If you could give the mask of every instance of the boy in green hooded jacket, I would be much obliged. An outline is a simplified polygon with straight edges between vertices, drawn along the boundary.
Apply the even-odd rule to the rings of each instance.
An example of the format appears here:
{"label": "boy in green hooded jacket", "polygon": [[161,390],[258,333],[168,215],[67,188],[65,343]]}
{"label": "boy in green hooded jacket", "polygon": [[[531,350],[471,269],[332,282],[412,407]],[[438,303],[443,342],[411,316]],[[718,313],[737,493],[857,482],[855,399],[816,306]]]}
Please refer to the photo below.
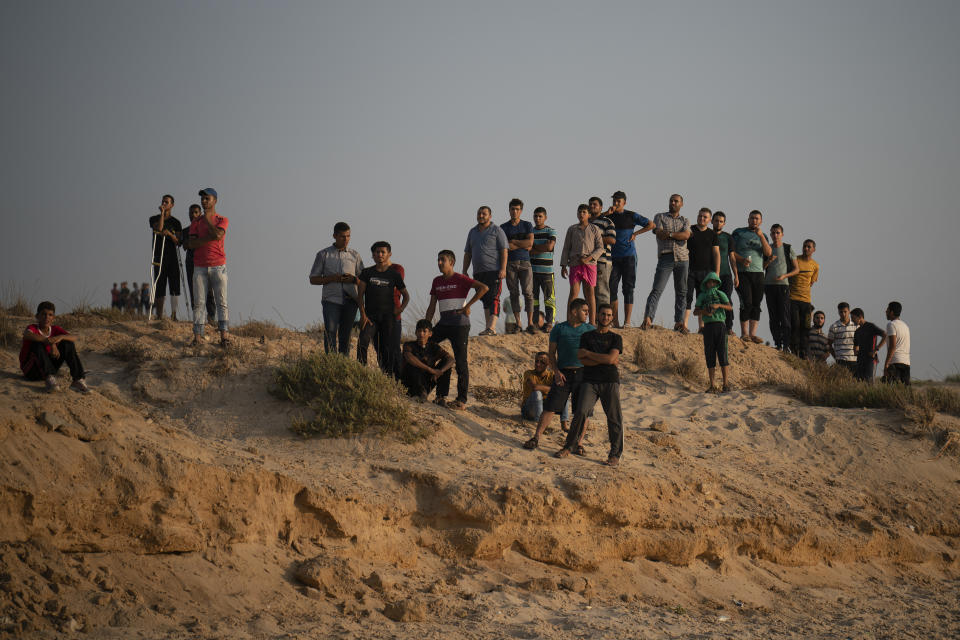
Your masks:
{"label": "boy in green hooded jacket", "polygon": [[701,292],[696,301],[694,314],[700,317],[703,325],[704,350],[709,377],[709,392],[715,391],[715,369],[718,359],[721,369],[723,385],[721,391],[726,392],[730,390],[728,382],[728,370],[727,333],[725,323],[726,315],[725,311],[732,311],[732,306],[727,295],[718,288],[721,283],[719,276],[714,272],[710,272],[702,282]]}

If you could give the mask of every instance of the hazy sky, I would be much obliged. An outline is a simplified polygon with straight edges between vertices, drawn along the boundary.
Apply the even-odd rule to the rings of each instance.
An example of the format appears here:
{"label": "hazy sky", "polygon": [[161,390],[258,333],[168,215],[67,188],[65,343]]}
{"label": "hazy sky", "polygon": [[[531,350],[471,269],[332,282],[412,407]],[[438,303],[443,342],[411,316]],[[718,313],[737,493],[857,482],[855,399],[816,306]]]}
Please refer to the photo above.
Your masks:
{"label": "hazy sky", "polygon": [[[960,2],[821,2],[259,2],[3,2],[0,6],[2,160],[0,213],[6,230],[0,260],[0,289],[23,291],[33,303],[49,297],[65,309],[82,302],[107,305],[111,282],[147,277],[150,236],[146,220],[167,191],[178,199],[174,214],[184,221],[200,187],[212,186],[220,192],[218,210],[232,220],[226,239],[231,322],[257,318],[303,326],[320,319],[320,288],[307,284],[314,253],[330,243],[333,223],[346,219],[353,228],[353,246],[366,257],[373,240],[389,239],[415,301],[425,307],[437,249],[452,248],[460,255],[477,207],[488,203],[501,223],[511,196],[549,211],[548,223],[561,230],[574,223],[577,203],[624,189],[628,208],[649,216],[665,209],[669,193],[683,193],[691,219],[702,205],[726,211],[730,231],[755,207],[784,227],[787,243],[816,238],[822,279],[813,289],[814,304],[834,320],[836,303],[844,298],[880,325],[887,301],[899,299],[912,332],[914,376],[931,377],[960,371],[956,244],[960,237]],[[634,324],[639,322],[655,264],[655,240],[648,234],[637,239],[639,258]],[[669,287],[656,320],[670,326],[673,293]],[[761,335],[770,336],[764,309]]]}

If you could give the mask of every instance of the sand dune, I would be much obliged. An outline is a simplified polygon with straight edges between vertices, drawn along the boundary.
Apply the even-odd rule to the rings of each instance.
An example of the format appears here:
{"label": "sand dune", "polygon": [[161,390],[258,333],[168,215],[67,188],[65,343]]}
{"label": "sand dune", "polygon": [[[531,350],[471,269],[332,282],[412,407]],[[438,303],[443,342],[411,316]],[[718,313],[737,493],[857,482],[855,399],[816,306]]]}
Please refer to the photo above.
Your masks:
{"label": "sand dune", "polygon": [[280,359],[319,348],[314,336],[285,331],[269,339],[237,337],[238,346],[224,355],[215,347],[187,350],[188,324],[107,323],[78,331],[95,393],[48,395],[16,376],[16,352],[3,351],[0,397],[0,635],[42,637],[82,630],[87,637],[571,637],[946,637],[960,635],[958,539],[960,533],[960,465],[953,455],[940,456],[932,439],[903,434],[904,416],[889,411],[808,407],[782,391],[801,377],[770,348],[736,343],[731,350],[735,391],[720,396],[701,393],[706,381],[699,336],[627,330],[621,369],[626,448],[621,468],[604,468],[607,446],[601,409],[589,425],[586,458],[552,459],[563,438],[555,426],[534,453],[519,448],[534,426],[521,420],[510,393],[546,336],[471,339],[471,378],[477,398],[462,412],[413,404],[414,419],[431,434],[413,445],[372,436],[335,440],[298,438],[287,429],[297,410],[267,394],[271,368]]}

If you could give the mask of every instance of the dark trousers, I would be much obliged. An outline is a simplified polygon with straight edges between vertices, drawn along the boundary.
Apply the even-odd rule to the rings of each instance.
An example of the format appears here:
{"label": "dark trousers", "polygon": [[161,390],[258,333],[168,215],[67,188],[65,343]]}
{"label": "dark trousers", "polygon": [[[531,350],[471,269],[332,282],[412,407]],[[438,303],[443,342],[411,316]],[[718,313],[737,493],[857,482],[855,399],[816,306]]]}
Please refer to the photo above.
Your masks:
{"label": "dark trousers", "polygon": [[488,311],[495,316],[499,316],[500,310],[500,301],[501,297],[503,280],[499,276],[499,271],[487,271],[483,272],[474,272],[474,279],[488,286],[488,291],[481,299],[481,303],[484,309]]}
{"label": "dark trousers", "polygon": [[707,368],[711,369],[715,368],[718,359],[721,367],[729,366],[727,346],[727,331],[724,322],[712,322],[704,325],[703,330],[704,350]]}
{"label": "dark trousers", "polygon": [[393,335],[396,322],[393,313],[389,313],[367,317],[371,322],[359,333],[357,345],[357,359],[361,364],[366,365],[369,346],[372,340],[376,351],[380,370],[389,375],[394,375],[396,365],[395,356],[391,347],[394,341]]}
{"label": "dark trousers", "polygon": [[165,255],[161,266],[153,266],[153,277],[156,282],[155,291],[156,296],[165,296],[169,285],[170,296],[179,296],[181,292],[180,287],[180,277],[179,268],[176,256],[172,256],[169,258]]}
{"label": "dark trousers", "polygon": [[394,318],[394,329],[391,335],[390,349],[394,359],[394,376],[399,379],[402,362],[403,362],[401,341],[402,337],[402,320]]}
{"label": "dark trousers", "polygon": [[702,282],[710,272],[701,270],[689,270],[688,275],[686,294],[686,309],[692,309],[694,302],[701,292]]}
{"label": "dark trousers", "polygon": [[856,376],[857,368],[857,362],[848,360],[839,360],[835,363],[848,371],[852,375]]}
{"label": "dark trousers", "polygon": [[[720,276],[721,280],[720,289],[732,302],[733,286],[733,275],[728,273]],[[728,332],[733,329],[734,317],[733,309],[729,310],[725,310],[725,326]]]}
{"label": "dark trousers", "polygon": [[546,324],[552,324],[556,315],[556,299],[554,291],[554,273],[541,273],[533,272],[533,307],[536,312],[539,308],[539,303],[541,292],[543,298],[545,310],[544,315]]}
{"label": "dark trousers", "polygon": [[764,294],[764,285],[763,287],[764,274],[756,272],[740,272],[739,277],[740,286],[737,290],[740,301],[740,319],[742,323],[750,320],[758,321],[761,313],[761,304]]}
{"label": "dark trousers", "polygon": [[577,392],[578,400],[574,415],[564,447],[571,451],[576,447],[583,432],[588,413],[595,405],[598,398],[607,417],[608,435],[610,443],[609,457],[621,457],[623,450],[623,433],[619,386],[619,382],[597,383],[583,381],[579,384]]}
{"label": "dark trousers", "polygon": [[813,304],[794,300],[790,300],[791,351],[800,358],[805,358],[808,350],[808,337],[810,328],[813,309]]}
{"label": "dark trousers", "polygon": [[789,286],[765,285],[765,294],[769,318],[769,325],[776,349],[784,349],[789,345],[791,336],[790,313]]}
{"label": "dark trousers", "polygon": [[443,398],[447,396],[449,392],[451,373],[449,369],[436,379],[429,372],[411,365],[404,366],[400,375],[400,379],[402,383],[406,388],[409,395],[414,397],[423,395],[426,396],[436,387],[436,398]]}
{"label": "dark trousers", "polygon": [[53,357],[46,351],[45,345],[38,342],[31,343],[29,359],[25,367],[25,377],[29,380],[42,380],[48,376],[55,375],[62,365],[66,363],[70,371],[73,380],[85,378],[85,373],[77,353],[73,342],[64,340],[56,345],[60,355],[57,359]]}
{"label": "dark trousers", "polygon": [[910,385],[910,365],[899,363],[892,363],[886,371],[882,381],[889,383],[901,383],[906,385]]}
{"label": "dark trousers", "polygon": [[611,258],[611,264],[609,285],[610,291],[610,298],[611,302],[617,301],[617,290],[622,278],[622,289],[623,299],[625,304],[633,304],[634,300],[634,291],[636,283],[636,256],[626,256],[624,257],[615,257]]}
{"label": "dark trousers", "polygon": [[356,302],[352,299],[346,297],[343,303],[328,301],[322,301],[322,305],[324,325],[324,345],[326,353],[338,352],[344,355],[349,355],[350,338],[358,309]]}
{"label": "dark trousers", "polygon": [[[212,290],[212,288],[208,288],[206,294],[206,300],[205,302],[207,314],[207,318],[212,322],[216,320],[216,306]],[[193,278],[194,266],[192,260],[188,260],[185,267],[187,275],[187,281],[190,299],[190,309],[194,308]]]}
{"label": "dark trousers", "polygon": [[864,359],[858,357],[854,373],[855,379],[866,382],[872,382],[875,368],[875,364],[872,358],[868,357]]}
{"label": "dark trousers", "polygon": [[[444,339],[449,341],[453,352],[458,379],[457,384],[457,400],[466,403],[468,394],[469,382],[468,349],[467,349],[470,326],[450,325],[437,324],[434,328],[431,342],[441,343]],[[445,397],[439,395],[439,388],[437,397]]]}

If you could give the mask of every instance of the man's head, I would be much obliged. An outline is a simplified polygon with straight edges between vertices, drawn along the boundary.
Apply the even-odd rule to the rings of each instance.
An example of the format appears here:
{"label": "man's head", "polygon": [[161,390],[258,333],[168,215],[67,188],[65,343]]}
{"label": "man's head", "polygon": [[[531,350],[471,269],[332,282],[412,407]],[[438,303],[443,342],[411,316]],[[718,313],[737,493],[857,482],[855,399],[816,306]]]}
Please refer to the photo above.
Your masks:
{"label": "man's head", "polygon": [[542,374],[546,370],[549,365],[549,357],[547,353],[543,351],[539,351],[535,354],[534,363],[534,367],[537,372]]}
{"label": "man's head", "polygon": [[748,215],[748,227],[752,230],[758,230],[762,222],[762,213],[758,210],[752,210]]}
{"label": "man's head", "polygon": [[849,322],[850,312],[850,305],[846,302],[840,302],[837,307],[839,316],[841,320],[845,323]]}
{"label": "man's head", "polygon": [[190,205],[189,210],[189,215],[191,222],[199,218],[203,215],[202,209],[200,205],[195,203]]}
{"label": "man's head", "polygon": [[770,234],[772,242],[774,246],[778,246],[782,243],[783,233],[783,227],[779,224],[775,224],[771,226]]}
{"label": "man's head", "polygon": [[206,188],[198,192],[200,197],[202,207],[205,211],[212,210],[217,202],[218,198],[218,195],[216,190],[212,188]]}
{"label": "man's head", "polygon": [[672,194],[669,199],[669,212],[672,214],[678,214],[683,205],[683,197],[679,194]]}
{"label": "man's head", "polygon": [[456,257],[453,251],[448,249],[439,251],[437,259],[438,268],[443,275],[448,275],[452,274],[456,263]]}
{"label": "man's head", "polygon": [[712,213],[709,208],[703,207],[698,212],[697,224],[702,230],[706,228],[710,223],[712,218]]}
{"label": "man's head", "polygon": [[806,239],[803,243],[802,248],[802,254],[804,258],[808,259],[812,256],[816,249],[816,244],[814,240],[810,239]]}
{"label": "man's head", "polygon": [[162,195],[160,208],[164,213],[169,212],[173,208],[175,201],[173,196],[169,194]]}
{"label": "man's head", "polygon": [[376,241],[371,247],[371,253],[375,264],[380,265],[387,263],[392,255],[391,246],[389,242],[385,241]]}
{"label": "man's head", "polygon": [[491,218],[491,210],[489,206],[484,205],[479,207],[476,214],[476,218],[479,226],[482,228],[486,228],[490,224]]}
{"label": "man's head", "polygon": [[817,310],[813,316],[813,324],[814,328],[819,329],[823,327],[825,323],[825,314],[822,310]]}
{"label": "man's head", "polygon": [[586,224],[589,220],[589,209],[588,205],[584,204],[579,204],[577,211],[577,218],[581,225]]}
{"label": "man's head", "polygon": [[417,341],[421,346],[425,345],[433,333],[432,329],[432,325],[430,321],[426,319],[419,319],[415,326],[415,333]]}
{"label": "man's head", "polygon": [[591,217],[596,217],[602,213],[602,199],[596,196],[592,196],[594,197],[589,198],[588,203]]}
{"label": "man's head", "polygon": [[334,246],[341,250],[346,249],[349,243],[351,234],[349,225],[345,222],[336,222],[333,231]]}
{"label": "man's head", "polygon": [[517,198],[513,198],[509,203],[508,207],[511,221],[515,224],[519,221],[523,210],[523,202]]}
{"label": "man's head", "polygon": [[547,217],[547,213],[544,207],[540,206],[540,207],[535,208],[533,215],[534,224],[537,229],[542,229],[545,225]]}
{"label": "man's head", "polygon": [[585,299],[581,298],[576,298],[569,303],[568,320],[571,324],[578,325],[583,323],[587,320],[589,313],[589,306]]}
{"label": "man's head", "polygon": [[43,301],[37,306],[36,318],[40,326],[44,328],[48,327],[52,322],[55,316],[55,304],[49,301]]}
{"label": "man's head", "polygon": [[902,304],[896,301],[891,301],[888,305],[886,309],[886,316],[888,320],[893,320],[899,318],[902,312]]}
{"label": "man's head", "polygon": [[721,232],[725,225],[726,217],[724,212],[720,211],[715,211],[712,217],[713,227],[717,233]]}
{"label": "man's head", "polygon": [[860,308],[855,308],[849,312],[852,319],[858,326],[862,324],[865,320],[864,311]]}
{"label": "man's head", "polygon": [[611,205],[614,211],[619,213],[624,209],[626,201],[626,196],[625,192],[617,190],[611,197],[612,202]]}
{"label": "man's head", "polygon": [[608,328],[612,325],[614,316],[612,306],[608,304],[604,303],[598,306],[597,311],[597,323],[599,328]]}

